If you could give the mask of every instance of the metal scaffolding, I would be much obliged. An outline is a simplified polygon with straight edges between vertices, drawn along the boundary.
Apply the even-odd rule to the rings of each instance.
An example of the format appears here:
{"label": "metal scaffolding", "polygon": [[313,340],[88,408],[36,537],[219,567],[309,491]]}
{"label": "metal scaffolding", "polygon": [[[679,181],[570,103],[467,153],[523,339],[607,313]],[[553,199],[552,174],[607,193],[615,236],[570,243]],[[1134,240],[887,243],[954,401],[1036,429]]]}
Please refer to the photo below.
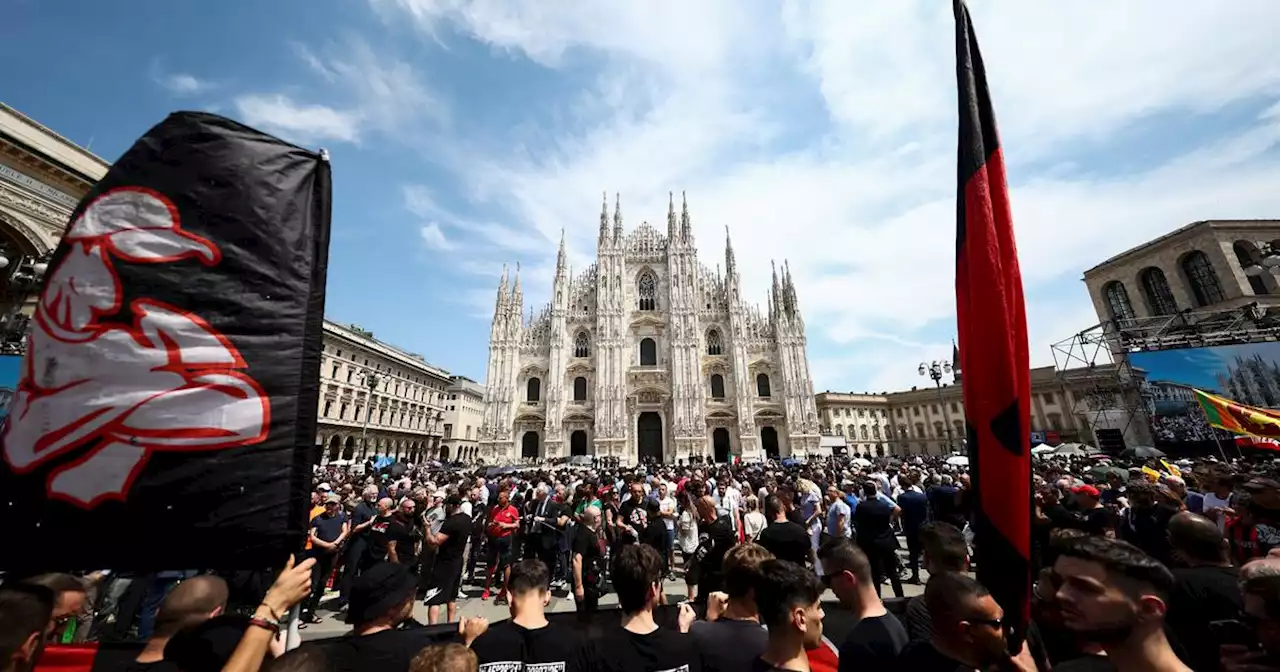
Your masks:
{"label": "metal scaffolding", "polygon": [[1092,415],[1092,426],[1099,426],[1104,415],[1123,411],[1127,420],[1122,431],[1127,431],[1134,422],[1143,422],[1145,436],[1151,436],[1153,407],[1146,392],[1146,372],[1131,366],[1128,355],[1135,352],[1253,343],[1280,340],[1280,314],[1270,313],[1254,302],[1240,307],[1198,311],[1186,310],[1167,316],[1115,319],[1093,326],[1051,346],[1059,379],[1077,389],[1083,387],[1086,391],[1082,398],[1073,399],[1072,414]]}

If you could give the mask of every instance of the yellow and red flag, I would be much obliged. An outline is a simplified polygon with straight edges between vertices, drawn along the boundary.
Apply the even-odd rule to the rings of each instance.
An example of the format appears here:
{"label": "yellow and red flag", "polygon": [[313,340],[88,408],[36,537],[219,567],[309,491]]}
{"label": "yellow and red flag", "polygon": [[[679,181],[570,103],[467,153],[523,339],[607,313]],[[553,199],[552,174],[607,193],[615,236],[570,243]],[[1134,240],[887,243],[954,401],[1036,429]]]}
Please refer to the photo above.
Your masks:
{"label": "yellow and red flag", "polygon": [[1242,434],[1260,437],[1280,439],[1280,411],[1246,405],[1196,389],[1195,395],[1210,425],[1237,434]]}

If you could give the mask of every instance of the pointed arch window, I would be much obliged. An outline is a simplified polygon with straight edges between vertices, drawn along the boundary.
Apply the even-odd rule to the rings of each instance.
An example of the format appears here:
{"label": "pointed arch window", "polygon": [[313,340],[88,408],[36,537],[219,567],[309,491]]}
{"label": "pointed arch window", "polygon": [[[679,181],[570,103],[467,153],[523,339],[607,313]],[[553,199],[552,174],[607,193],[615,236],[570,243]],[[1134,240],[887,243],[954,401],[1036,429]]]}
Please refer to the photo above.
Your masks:
{"label": "pointed arch window", "polygon": [[639,311],[652,311],[656,309],[657,279],[651,270],[645,270],[640,275],[637,282],[638,304]]}
{"label": "pointed arch window", "polygon": [[585,401],[587,398],[587,378],[580,376],[574,379],[573,394],[573,401]]}
{"label": "pointed arch window", "polygon": [[1141,272],[1139,276],[1143,294],[1152,315],[1174,315],[1178,309],[1165,275],[1162,270],[1156,267],[1148,267]]}
{"label": "pointed arch window", "polygon": [[527,380],[527,402],[536,402],[540,401],[540,392],[541,382],[539,378],[534,377]]}
{"label": "pointed arch window", "polygon": [[1126,288],[1123,283],[1119,281],[1111,281],[1104,286],[1103,292],[1111,317],[1115,319],[1132,320],[1135,316]]}
{"label": "pointed arch window", "polygon": [[639,344],[640,366],[657,366],[656,346],[656,342],[650,338],[643,338]]}
{"label": "pointed arch window", "polygon": [[724,376],[714,372],[711,376],[711,399],[724,399]]}
{"label": "pointed arch window", "polygon": [[720,333],[717,329],[712,329],[707,332],[707,355],[719,355],[723,354],[723,347]]}
{"label": "pointed arch window", "polygon": [[581,331],[576,334],[574,345],[574,357],[588,357],[590,353],[589,338],[585,331]]}
{"label": "pointed arch window", "polygon": [[771,386],[769,377],[766,373],[761,373],[756,376],[757,391],[758,397],[767,398],[771,397]]}
{"label": "pointed arch window", "polygon": [[1217,276],[1206,254],[1198,250],[1194,250],[1183,256],[1180,266],[1189,284],[1193,297],[1199,307],[1205,307],[1225,301],[1225,297]]}

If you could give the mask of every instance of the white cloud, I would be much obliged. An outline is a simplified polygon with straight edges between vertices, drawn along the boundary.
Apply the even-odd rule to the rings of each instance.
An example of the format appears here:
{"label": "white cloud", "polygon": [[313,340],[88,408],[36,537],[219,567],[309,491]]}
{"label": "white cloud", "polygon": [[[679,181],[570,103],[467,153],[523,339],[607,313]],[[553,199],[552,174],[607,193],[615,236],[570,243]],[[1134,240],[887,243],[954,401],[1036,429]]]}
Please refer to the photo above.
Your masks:
{"label": "white cloud", "polygon": [[439,251],[448,251],[456,249],[456,245],[452,242],[448,240],[441,229],[439,224],[435,222],[431,222],[421,227],[420,234],[423,241],[429,248]]}
{"label": "white cloud", "polygon": [[[599,74],[558,108],[576,123],[542,131],[553,138],[537,151],[454,152],[470,205],[509,212],[508,226],[527,227],[549,242],[566,226],[571,254],[579,264],[593,257],[600,190],[621,191],[628,228],[646,219],[662,228],[668,190],[687,189],[704,264],[722,260],[723,226],[730,225],[747,297],[765,298],[770,259],[789,258],[809,328],[816,387],[888,390],[916,384],[916,363],[949,356],[954,308],[955,101],[953,27],[949,4],[916,0],[789,0],[781,5],[717,1],[567,6],[550,0],[372,0],[387,19],[410,19],[443,45],[460,35],[570,75],[593,65]],[[1280,208],[1280,164],[1274,160],[1280,125],[1275,113],[1222,128],[1220,112],[1242,104],[1264,108],[1280,96],[1280,56],[1271,33],[1280,20],[1280,4],[1263,0],[1180,6],[1141,0],[1102,7],[1037,0],[974,0],[972,4],[1010,164],[1014,211],[1028,301],[1034,364],[1052,363],[1049,346],[1095,321],[1078,273],[1110,255],[1196,219],[1269,216]],[[1154,132],[1174,121],[1220,133]],[[519,252],[545,261],[555,245]],[[1131,158],[1107,153],[1111,146],[1138,147]],[[544,296],[548,288],[527,283],[526,295]]]}
{"label": "white cloud", "polygon": [[300,60],[330,86],[321,90],[324,103],[298,103],[291,93],[251,94],[238,97],[234,102],[247,123],[282,133],[299,142],[331,140],[355,143],[370,132],[376,131],[401,141],[418,136],[422,128],[439,129],[449,123],[449,108],[429,92],[412,66],[407,62],[378,53],[363,39],[350,37],[340,44],[328,44],[322,55],[302,43],[293,43],[293,49]]}
{"label": "white cloud", "polygon": [[183,95],[190,95],[206,91],[213,86],[211,83],[203,81],[190,74],[181,73],[169,75],[162,80],[162,85],[173,93]]}
{"label": "white cloud", "polygon": [[353,114],[322,105],[310,105],[297,103],[283,94],[267,95],[242,95],[235,99],[236,108],[245,123],[271,132],[278,133],[289,139],[299,142],[330,140],[356,142],[359,138],[359,118]]}

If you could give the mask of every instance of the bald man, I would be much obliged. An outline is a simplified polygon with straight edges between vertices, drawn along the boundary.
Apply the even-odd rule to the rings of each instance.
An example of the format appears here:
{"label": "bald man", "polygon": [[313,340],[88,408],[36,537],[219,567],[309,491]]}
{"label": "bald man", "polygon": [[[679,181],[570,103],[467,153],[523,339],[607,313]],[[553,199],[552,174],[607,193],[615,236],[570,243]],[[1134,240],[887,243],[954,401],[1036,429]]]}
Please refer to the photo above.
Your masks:
{"label": "bald man", "polygon": [[1215,522],[1206,517],[1190,512],[1180,512],[1171,517],[1168,526],[1168,538],[1177,567],[1171,569],[1176,581],[1169,597],[1166,621],[1175,651],[1180,645],[1183,660],[1195,670],[1220,668],[1218,642],[1206,635],[1206,622],[1237,619],[1242,607],[1242,599],[1239,587],[1239,570],[1230,563],[1227,543]]}
{"label": "bald man", "polygon": [[186,628],[196,625],[222,613],[225,608],[228,597],[228,586],[224,580],[216,576],[202,575],[181,581],[170,591],[161,604],[156,618],[155,629],[142,651],[135,660],[139,665],[134,670],[151,669],[160,670],[175,669],[162,664],[165,646],[173,635]]}
{"label": "bald man", "polygon": [[718,516],[715,500],[708,494],[694,501],[699,519],[699,544],[694,555],[695,561],[699,563],[698,573],[699,577],[696,601],[704,605],[710,592],[722,590],[723,562],[725,555],[737,542],[737,537],[727,518]]}

